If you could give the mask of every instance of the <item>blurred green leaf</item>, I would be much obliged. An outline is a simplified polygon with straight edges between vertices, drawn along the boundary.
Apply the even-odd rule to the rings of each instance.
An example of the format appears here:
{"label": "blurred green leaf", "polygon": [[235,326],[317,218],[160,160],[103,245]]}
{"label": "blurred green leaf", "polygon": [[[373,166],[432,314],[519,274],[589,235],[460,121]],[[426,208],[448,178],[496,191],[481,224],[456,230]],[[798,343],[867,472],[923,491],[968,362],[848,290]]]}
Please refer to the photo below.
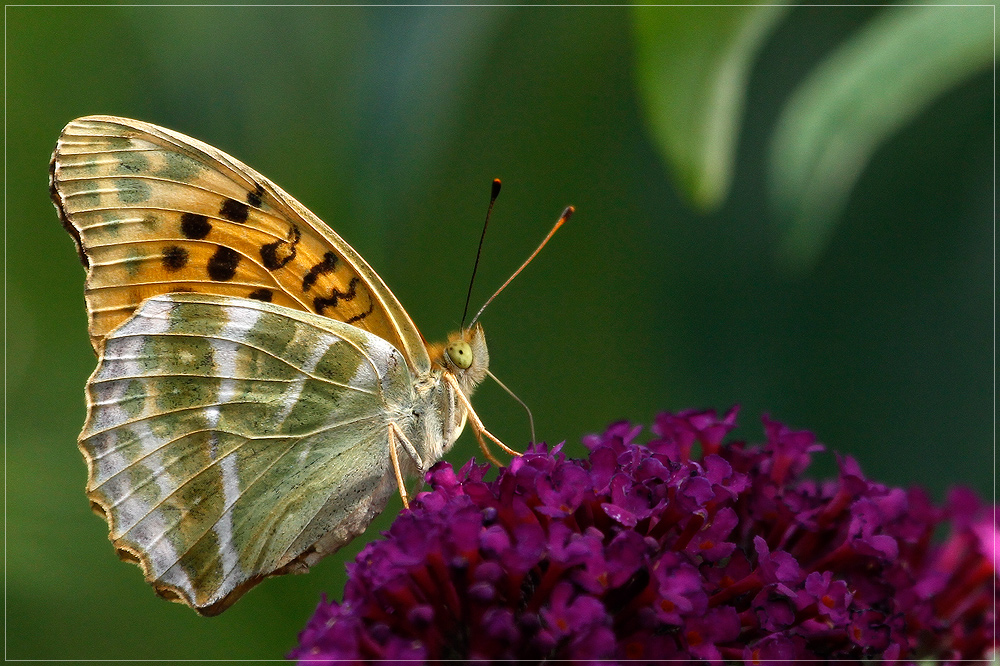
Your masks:
{"label": "blurred green leaf", "polygon": [[706,212],[716,208],[724,201],[731,181],[740,121],[742,115],[749,71],[762,43],[785,11],[785,7],[773,5],[730,6],[636,6],[633,10],[637,52],[637,82],[644,108],[646,123],[663,158],[673,171],[679,189],[697,209]]}
{"label": "blurred green leaf", "polygon": [[993,57],[993,22],[991,6],[925,6],[889,7],[819,65],[792,96],[783,111],[772,140],[771,163],[771,196],[784,227],[781,252],[790,265],[801,268],[813,261],[825,246],[853,186],[878,146],[909,121],[940,94],[990,65]]}

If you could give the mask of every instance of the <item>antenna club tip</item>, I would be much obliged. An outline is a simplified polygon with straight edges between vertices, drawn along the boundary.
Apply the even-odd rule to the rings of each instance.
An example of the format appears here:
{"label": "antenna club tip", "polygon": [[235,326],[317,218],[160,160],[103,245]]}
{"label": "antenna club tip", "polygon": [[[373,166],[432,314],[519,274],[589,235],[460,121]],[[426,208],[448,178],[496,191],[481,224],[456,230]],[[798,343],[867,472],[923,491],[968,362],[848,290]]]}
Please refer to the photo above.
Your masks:
{"label": "antenna club tip", "polygon": [[491,195],[491,199],[496,199],[500,191],[502,184],[500,178],[494,178],[492,182]]}
{"label": "antenna club tip", "polygon": [[571,216],[575,213],[575,206],[567,206],[564,210],[560,219],[564,222],[569,220]]}

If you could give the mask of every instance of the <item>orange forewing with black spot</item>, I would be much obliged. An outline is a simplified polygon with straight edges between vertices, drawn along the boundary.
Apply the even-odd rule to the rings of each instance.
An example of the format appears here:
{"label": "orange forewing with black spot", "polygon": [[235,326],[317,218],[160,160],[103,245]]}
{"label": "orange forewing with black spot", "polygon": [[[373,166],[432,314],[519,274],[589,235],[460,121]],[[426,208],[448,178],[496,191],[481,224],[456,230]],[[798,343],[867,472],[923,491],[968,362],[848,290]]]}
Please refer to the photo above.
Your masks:
{"label": "orange forewing with black spot", "polygon": [[76,241],[81,258],[88,270],[86,293],[92,345],[100,353],[106,335],[129,317],[144,300],[162,293],[185,291],[252,298],[331,317],[374,333],[402,351],[413,371],[424,372],[431,366],[421,336],[397,300],[367,263],[323,222],[275,184],[235,158],[190,137],[140,121],[107,116],[91,116],[72,121],[61,133],[51,164],[51,193],[63,223]]}

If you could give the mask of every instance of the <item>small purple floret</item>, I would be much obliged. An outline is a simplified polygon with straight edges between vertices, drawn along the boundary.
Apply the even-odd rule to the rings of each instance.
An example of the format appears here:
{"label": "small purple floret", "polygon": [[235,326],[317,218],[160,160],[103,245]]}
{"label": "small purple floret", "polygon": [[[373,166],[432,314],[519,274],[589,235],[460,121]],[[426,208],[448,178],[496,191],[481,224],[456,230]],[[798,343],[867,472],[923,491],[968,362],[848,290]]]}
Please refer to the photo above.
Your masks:
{"label": "small purple floret", "polygon": [[659,415],[648,444],[636,443],[642,429],[627,423],[614,423],[604,434],[585,437],[589,460],[567,459],[557,447],[534,446],[487,482],[487,467],[470,462],[457,471],[441,462],[426,475],[432,490],[420,494],[380,541],[368,545],[350,566],[343,604],[322,600],[289,657],[309,664],[327,661],[554,660],[610,664],[622,661],[698,660],[709,663],[765,664],[805,660],[911,662],[918,660],[982,659],[996,649],[993,625],[998,588],[995,510],[966,489],[952,490],[944,507],[936,507],[922,490],[891,488],[865,478],[854,458],[839,457],[839,478],[821,483],[800,477],[821,447],[812,435],[763,418],[767,442],[758,447],[723,440],[736,425],[736,409],[721,417],[710,411]]}

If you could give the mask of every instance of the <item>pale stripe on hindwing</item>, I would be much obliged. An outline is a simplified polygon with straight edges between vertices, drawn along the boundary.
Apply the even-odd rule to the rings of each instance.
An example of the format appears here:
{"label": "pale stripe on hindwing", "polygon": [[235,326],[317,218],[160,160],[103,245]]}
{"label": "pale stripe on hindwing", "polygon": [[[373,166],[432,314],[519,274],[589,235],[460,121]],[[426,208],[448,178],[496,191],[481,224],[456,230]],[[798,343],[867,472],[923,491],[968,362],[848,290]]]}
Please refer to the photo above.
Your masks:
{"label": "pale stripe on hindwing", "polygon": [[[237,368],[238,343],[233,342],[228,338],[243,339],[245,332],[256,326],[261,314],[257,309],[239,309],[223,308],[223,312],[227,315],[227,320],[219,335],[219,339],[212,339],[213,361],[220,377],[219,404],[228,404],[236,395],[235,379]],[[213,529],[219,541],[224,570],[229,571],[238,571],[240,576],[245,575],[238,568],[237,555],[232,545],[232,517],[229,509],[238,499],[240,492],[235,453],[228,453],[219,463],[222,475],[222,484],[225,510]],[[207,408],[208,427],[213,430],[217,428],[221,412],[218,404]],[[217,460],[218,450],[217,435],[213,431],[211,444],[211,458],[213,463]],[[234,315],[238,313],[245,313],[245,319]]]}

